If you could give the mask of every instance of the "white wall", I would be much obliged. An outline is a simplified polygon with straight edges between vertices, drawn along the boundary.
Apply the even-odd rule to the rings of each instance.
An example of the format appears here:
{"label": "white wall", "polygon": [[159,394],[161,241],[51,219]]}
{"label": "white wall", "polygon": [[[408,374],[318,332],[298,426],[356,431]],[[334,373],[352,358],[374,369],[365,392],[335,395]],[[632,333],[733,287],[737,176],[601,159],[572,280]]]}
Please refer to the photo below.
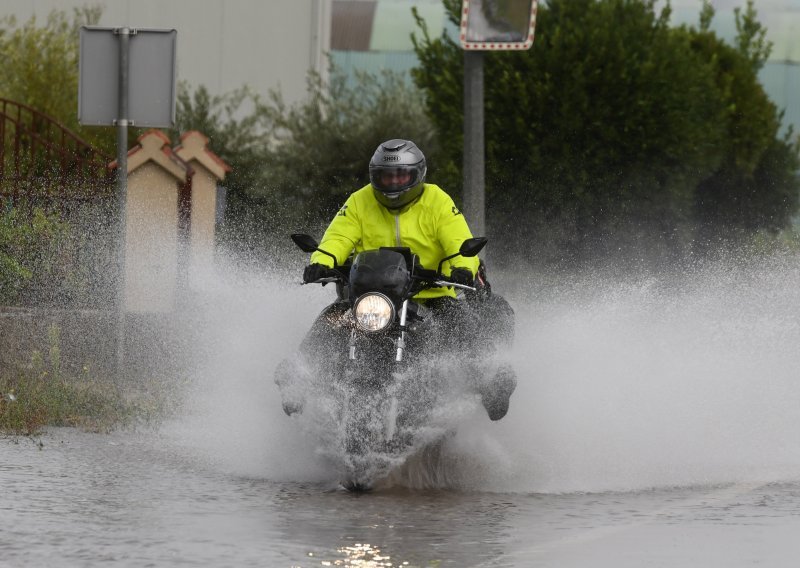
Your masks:
{"label": "white wall", "polygon": [[1,0],[0,17],[14,14],[21,25],[34,15],[42,24],[53,9],[63,10],[71,17],[74,6],[99,5],[105,7],[99,25],[105,27],[177,29],[177,72],[179,81],[186,80],[194,87],[204,84],[212,94],[221,94],[248,84],[264,96],[271,89],[279,88],[289,103],[304,98],[306,90],[306,75],[309,68],[324,73],[326,60],[323,54],[329,51],[331,0]]}

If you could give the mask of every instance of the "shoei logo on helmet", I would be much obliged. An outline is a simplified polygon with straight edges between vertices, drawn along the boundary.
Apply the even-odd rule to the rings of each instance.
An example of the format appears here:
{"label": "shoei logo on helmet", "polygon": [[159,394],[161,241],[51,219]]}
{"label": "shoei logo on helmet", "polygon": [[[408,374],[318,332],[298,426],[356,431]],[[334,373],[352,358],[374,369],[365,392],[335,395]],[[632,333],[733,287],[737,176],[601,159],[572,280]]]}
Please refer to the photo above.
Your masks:
{"label": "shoei logo on helmet", "polygon": [[383,157],[383,161],[386,162],[395,162],[400,161],[400,156],[396,155],[384,155]]}

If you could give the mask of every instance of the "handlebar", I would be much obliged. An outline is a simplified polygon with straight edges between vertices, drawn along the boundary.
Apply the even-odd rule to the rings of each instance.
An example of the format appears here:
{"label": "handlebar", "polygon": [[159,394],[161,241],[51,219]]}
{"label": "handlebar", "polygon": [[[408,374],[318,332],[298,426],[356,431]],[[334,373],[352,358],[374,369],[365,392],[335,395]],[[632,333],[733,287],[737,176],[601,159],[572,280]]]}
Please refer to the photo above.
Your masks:
{"label": "handlebar", "polygon": [[337,277],[326,277],[308,282],[301,282],[300,285],[311,284],[322,284],[324,285],[328,283],[333,283],[344,280],[343,278]]}
{"label": "handlebar", "polygon": [[[435,271],[420,269],[421,274],[412,275],[412,279],[420,281],[424,281],[439,287],[452,287],[474,292],[478,290],[474,287],[445,280],[443,276]],[[345,278],[343,276],[339,277],[331,276],[308,282],[301,282],[301,285],[308,284],[320,284],[324,285],[328,283],[344,282]]]}
{"label": "handlebar", "polygon": [[443,280],[439,280],[434,282],[433,283],[441,287],[447,287],[449,286],[474,292],[478,291],[476,287],[456,283]]}
{"label": "handlebar", "polygon": [[475,287],[453,282],[445,279],[443,275],[433,270],[419,269],[417,274],[412,275],[412,279],[420,281],[428,282],[438,287],[452,287],[475,292],[477,290]]}

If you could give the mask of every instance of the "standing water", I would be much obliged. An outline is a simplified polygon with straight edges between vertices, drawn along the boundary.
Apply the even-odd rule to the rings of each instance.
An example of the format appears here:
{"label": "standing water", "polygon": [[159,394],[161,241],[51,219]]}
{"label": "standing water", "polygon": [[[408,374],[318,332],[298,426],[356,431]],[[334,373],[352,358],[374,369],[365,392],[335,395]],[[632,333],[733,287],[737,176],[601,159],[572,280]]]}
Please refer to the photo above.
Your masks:
{"label": "standing water", "polygon": [[185,565],[230,566],[712,566],[791,566],[800,552],[800,312],[800,258],[776,257],[754,261],[724,262],[668,276],[537,278],[528,283],[499,278],[495,286],[516,308],[518,329],[513,357],[520,379],[507,418],[491,423],[477,401],[462,416],[441,457],[439,485],[433,488],[414,462],[389,486],[365,495],[342,492],[302,417],[285,417],[271,372],[297,345],[316,314],[332,297],[329,288],[296,285],[296,274],[273,280],[229,271],[203,279],[198,308],[204,348],[197,358],[185,411],[155,432],[100,435],[57,429],[41,437],[41,444],[28,440],[0,439],[0,566]]}

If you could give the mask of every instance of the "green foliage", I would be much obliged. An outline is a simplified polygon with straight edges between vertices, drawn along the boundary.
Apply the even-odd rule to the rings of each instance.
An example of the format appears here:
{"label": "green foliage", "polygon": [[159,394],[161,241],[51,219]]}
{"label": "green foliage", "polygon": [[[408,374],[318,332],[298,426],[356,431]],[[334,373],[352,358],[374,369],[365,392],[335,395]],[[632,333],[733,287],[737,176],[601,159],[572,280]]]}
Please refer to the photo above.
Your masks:
{"label": "green foliage", "polygon": [[19,366],[11,366],[0,369],[0,433],[36,435],[46,426],[74,426],[94,431],[108,431],[121,427],[155,424],[179,411],[184,384],[165,379],[141,381],[124,389],[107,378],[98,377],[86,363],[77,373],[66,372],[62,363],[61,329],[53,324],[48,328],[46,349],[32,351],[29,362]]}
{"label": "green foliage", "polygon": [[90,375],[86,367],[81,377],[66,377],[61,370],[60,328],[52,325],[48,332],[48,349],[46,355],[39,351],[33,351],[29,364],[23,369],[10,370],[5,368],[0,376],[0,431],[29,435],[38,433],[43,426],[78,426],[94,429],[108,429],[113,425],[125,421],[131,412],[119,390],[111,383],[98,381]]}
{"label": "green foliage", "polygon": [[[23,134],[26,130],[50,139],[49,121],[42,121],[38,115],[24,112],[16,130],[5,122],[5,160],[17,160],[25,180],[5,178],[3,192],[15,194],[14,203],[4,201],[0,219],[0,303],[56,304],[82,296],[85,301],[89,272],[98,272],[96,266],[81,265],[74,261],[82,255],[88,257],[86,243],[94,237],[85,227],[72,226],[66,221],[67,209],[72,223],[90,207],[72,202],[69,207],[54,207],[63,191],[91,192],[85,181],[63,185],[64,179],[52,180],[53,156],[46,156],[44,143],[32,143],[32,136]],[[43,23],[34,16],[20,26],[12,15],[0,19],[0,97],[25,105],[54,119],[107,154],[112,154],[117,139],[113,129],[81,127],[77,121],[79,27],[98,23],[102,11],[100,7],[87,6],[74,9],[70,17],[65,11],[53,10]],[[10,150],[15,147],[23,148],[19,157]],[[92,229],[102,224],[94,223]]]}
{"label": "green foliage", "polygon": [[753,0],[747,0],[747,4],[744,12],[738,7],[734,10],[737,33],[736,44],[739,53],[749,61],[754,71],[760,70],[768,59],[772,48],[772,43],[766,40],[767,30],[758,22]]}
{"label": "green foliage", "polygon": [[212,96],[204,86],[200,86],[192,93],[189,85],[184,82],[179,85],[176,106],[176,125],[170,134],[173,140],[189,130],[198,130],[209,138],[209,147],[227,163],[232,166],[232,171],[227,175],[224,183],[230,190],[242,192],[257,184],[261,153],[270,144],[269,123],[260,108],[260,99],[247,85],[228,94]]}
{"label": "green foliage", "polygon": [[309,230],[329,220],[350,193],[368,182],[368,162],[379,142],[395,137],[414,139],[430,158],[436,154],[433,129],[425,115],[422,95],[399,74],[386,72],[378,76],[360,73],[352,82],[334,68],[327,81],[317,74],[309,74],[307,99],[293,105],[287,104],[278,90],[263,99],[246,88],[223,96],[211,97],[203,86],[192,94],[184,85],[178,98],[177,121],[179,130],[197,129],[210,137],[210,147],[233,167],[225,183],[229,190],[227,214],[222,236],[227,240],[250,241],[251,248],[269,250],[270,235],[283,236],[292,230]]}
{"label": "green foliage", "polygon": [[45,23],[41,26],[34,16],[20,26],[12,15],[0,19],[0,60],[4,61],[0,68],[0,96],[29,106],[52,117],[94,145],[112,155],[116,139],[114,130],[83,127],[77,122],[78,91],[79,30],[82,25],[95,25],[103,12],[101,6],[85,6],[74,10],[70,19],[65,11],[55,10],[49,14]]}
{"label": "green foliage", "polygon": [[70,227],[55,214],[49,214],[40,209],[34,209],[31,215],[24,215],[19,208],[6,211],[0,214],[0,303],[14,304],[24,297],[34,295],[34,291],[46,288],[50,282],[60,282],[69,277],[65,272],[61,256],[67,252],[70,232]]}
{"label": "green foliage", "polygon": [[26,268],[13,253],[14,249],[18,250],[24,248],[22,244],[25,240],[25,231],[18,228],[13,214],[4,214],[0,219],[0,302],[7,303],[16,298],[18,291],[24,283],[32,277],[30,269]]}
{"label": "green foliage", "polygon": [[799,181],[797,175],[800,164],[800,140],[792,140],[792,130],[783,136],[779,135],[782,116],[758,82],[757,73],[768,57],[772,45],[765,40],[766,30],[758,23],[752,1],[748,1],[744,15],[738,7],[735,11],[738,34],[735,47],[729,46],[709,32],[691,30],[691,41],[694,49],[713,65],[716,85],[724,101],[725,153],[721,166],[697,186],[695,195],[697,220],[701,225],[706,239],[729,238],[762,230],[776,232],[788,226],[797,208]]}
{"label": "green foliage", "polygon": [[[529,52],[484,54],[486,173],[489,229],[503,227],[504,240],[512,238],[506,227],[515,227],[520,246],[535,243],[539,253],[553,257],[582,256],[619,249],[632,241],[640,248],[648,239],[657,252],[679,252],[693,240],[695,223],[735,225],[747,229],[784,225],[796,207],[795,151],[788,141],[776,139],[780,116],[759,85],[756,72],[770,50],[751,5],[738,17],[740,38],[734,49],[708,31],[714,10],[707,3],[701,13],[700,29],[669,27],[669,5],[657,12],[655,0],[552,0],[538,7],[536,43]],[[433,38],[419,19],[420,31],[414,42],[421,64],[413,73],[417,85],[426,93],[429,115],[442,139],[449,171],[459,176],[462,146],[462,51],[448,36]],[[452,21],[458,21],[460,1],[445,0]],[[740,180],[734,193],[724,188],[730,180]]]}
{"label": "green foliage", "polygon": [[280,206],[289,210],[298,210],[313,214],[321,213],[326,219],[334,214],[350,192],[368,183],[368,162],[379,143],[393,137],[412,139],[426,152],[435,153],[433,130],[426,119],[420,93],[409,86],[400,74],[388,72],[375,76],[363,73],[358,75],[354,85],[348,83],[345,76],[334,71],[327,83],[319,75],[311,74],[308,81],[308,99],[294,106],[286,105],[279,93],[272,93],[270,104],[264,109],[271,121],[275,140],[265,154],[264,171],[269,175],[259,190],[278,197]]}
{"label": "green foliage", "polygon": [[266,243],[264,233],[274,226],[274,205],[259,197],[263,192],[258,191],[264,177],[263,164],[265,152],[272,142],[271,124],[263,108],[260,97],[246,86],[228,94],[212,96],[202,84],[193,93],[187,83],[180,83],[178,91],[176,110],[176,126],[171,135],[173,139],[189,130],[198,130],[209,138],[209,147],[232,167],[224,181],[227,192],[226,220],[220,230],[221,242],[254,250],[265,249]]}
{"label": "green foliage", "polygon": [[713,18],[715,14],[715,11],[709,0],[703,0],[699,20],[699,27],[700,31],[705,32],[709,31]]}

